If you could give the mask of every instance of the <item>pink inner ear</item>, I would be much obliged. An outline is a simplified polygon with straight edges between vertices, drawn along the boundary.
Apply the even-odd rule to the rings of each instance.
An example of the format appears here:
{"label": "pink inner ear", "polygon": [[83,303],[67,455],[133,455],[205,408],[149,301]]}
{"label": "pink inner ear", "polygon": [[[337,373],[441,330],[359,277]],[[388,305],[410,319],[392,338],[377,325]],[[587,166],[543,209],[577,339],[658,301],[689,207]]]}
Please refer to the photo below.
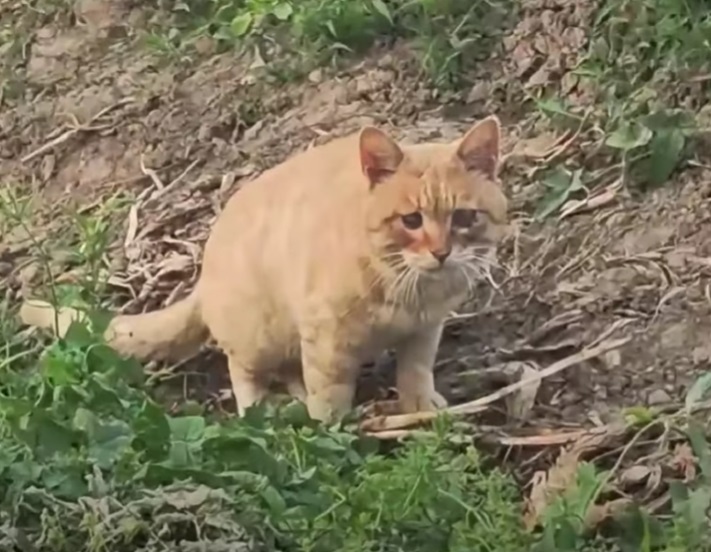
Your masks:
{"label": "pink inner ear", "polygon": [[361,163],[362,171],[372,184],[375,184],[379,182],[384,178],[393,172],[393,171],[383,166],[382,161],[378,159],[377,155],[367,151],[361,151]]}
{"label": "pink inner ear", "polygon": [[479,151],[475,152],[472,152],[466,155],[460,155],[460,158],[463,160],[465,167],[468,171],[479,171],[490,177],[494,176],[496,172],[498,162],[498,158],[496,154],[483,151]]}
{"label": "pink inner ear", "polygon": [[500,153],[499,148],[500,136],[500,132],[498,120],[491,118],[480,122],[465,135],[457,151],[457,155],[463,162],[467,171],[478,171],[483,173],[490,177],[494,177],[497,169]]}
{"label": "pink inner ear", "polygon": [[362,170],[366,174],[375,168],[376,164],[376,160],[374,155],[370,152],[361,147],[360,152],[360,157]]}
{"label": "pink inner ear", "polygon": [[367,128],[362,131],[360,138],[360,157],[361,167],[363,172],[370,182],[371,186],[376,184],[389,175],[396,171],[403,157],[402,152],[397,144],[385,134],[378,130],[373,128]]}

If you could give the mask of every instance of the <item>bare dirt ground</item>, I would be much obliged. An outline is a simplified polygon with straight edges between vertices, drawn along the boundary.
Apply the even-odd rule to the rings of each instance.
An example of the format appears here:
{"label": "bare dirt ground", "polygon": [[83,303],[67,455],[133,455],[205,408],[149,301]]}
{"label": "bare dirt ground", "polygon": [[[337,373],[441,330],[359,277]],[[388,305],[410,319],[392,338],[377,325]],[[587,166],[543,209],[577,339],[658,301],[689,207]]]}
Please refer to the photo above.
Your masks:
{"label": "bare dirt ground", "polygon": [[[474,87],[465,102],[446,104],[425,86],[407,46],[381,51],[339,73],[314,72],[305,83],[273,87],[260,83],[234,54],[207,55],[190,63],[170,63],[134,43],[146,15],[139,6],[127,1],[80,0],[72,16],[31,29],[24,52],[21,99],[4,98],[0,115],[0,171],[4,181],[35,193],[45,213],[35,230],[42,239],[60,234],[64,221],[57,215],[70,205],[89,213],[106,198],[118,194],[133,197],[133,206],[121,214],[119,236],[106,255],[117,305],[128,313],[158,307],[186,293],[197,278],[202,244],[226,197],[243,182],[295,152],[375,122],[401,138],[413,141],[451,139],[479,117],[494,111],[504,120],[508,151],[543,132],[536,118],[524,118],[514,94],[533,78],[555,80],[571,64],[590,11],[586,2],[532,2],[520,22],[481,68],[481,84]],[[511,155],[501,175],[512,202],[513,234],[501,251],[500,290],[485,289],[471,313],[452,321],[441,350],[437,384],[456,403],[485,394],[477,370],[517,359],[547,365],[607,336],[629,336],[626,346],[546,379],[531,416],[532,424],[557,426],[604,423],[627,405],[677,403],[696,374],[707,367],[711,354],[711,297],[707,278],[711,270],[710,171],[700,166],[680,174],[665,188],[636,198],[622,186],[604,206],[542,226],[530,218],[537,184],[529,177],[537,162],[529,156]],[[2,236],[0,274],[19,299],[28,277],[23,268],[31,246],[21,235]],[[208,389],[210,396],[229,393],[220,355],[213,352],[189,363],[187,390]],[[537,41],[563,42],[555,56],[530,46]],[[57,260],[60,272],[71,269]]]}

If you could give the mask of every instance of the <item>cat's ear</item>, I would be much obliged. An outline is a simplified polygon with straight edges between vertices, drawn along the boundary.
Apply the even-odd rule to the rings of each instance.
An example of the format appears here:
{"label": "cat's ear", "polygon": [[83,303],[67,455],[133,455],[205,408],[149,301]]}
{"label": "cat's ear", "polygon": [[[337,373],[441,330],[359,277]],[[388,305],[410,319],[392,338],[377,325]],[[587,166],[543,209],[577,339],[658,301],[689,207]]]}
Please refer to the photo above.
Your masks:
{"label": "cat's ear", "polygon": [[395,141],[379,129],[372,127],[365,127],[360,131],[359,140],[360,163],[363,173],[368,178],[371,188],[395,172],[404,158],[403,152]]}
{"label": "cat's ear", "polygon": [[467,170],[480,172],[490,178],[495,178],[499,163],[500,157],[501,126],[498,118],[492,115],[480,121],[471,128],[460,141],[456,153],[457,157],[462,161]]}

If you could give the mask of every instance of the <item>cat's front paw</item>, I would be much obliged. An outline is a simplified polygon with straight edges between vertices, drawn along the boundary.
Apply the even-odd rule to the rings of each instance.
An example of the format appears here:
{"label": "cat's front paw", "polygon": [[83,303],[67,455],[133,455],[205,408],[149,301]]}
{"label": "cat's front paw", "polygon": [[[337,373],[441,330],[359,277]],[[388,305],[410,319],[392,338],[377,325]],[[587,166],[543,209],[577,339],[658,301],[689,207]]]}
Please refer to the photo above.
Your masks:
{"label": "cat's front paw", "polygon": [[448,403],[444,397],[434,389],[420,391],[414,394],[404,393],[399,398],[400,407],[403,413],[422,412],[436,411],[447,407]]}

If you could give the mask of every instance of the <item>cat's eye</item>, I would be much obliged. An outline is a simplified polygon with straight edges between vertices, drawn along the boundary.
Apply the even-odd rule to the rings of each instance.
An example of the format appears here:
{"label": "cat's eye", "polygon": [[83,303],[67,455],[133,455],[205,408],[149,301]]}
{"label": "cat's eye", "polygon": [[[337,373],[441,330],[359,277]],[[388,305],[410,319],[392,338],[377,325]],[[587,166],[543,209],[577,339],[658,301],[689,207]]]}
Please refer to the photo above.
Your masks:
{"label": "cat's eye", "polygon": [[420,212],[414,212],[400,216],[403,224],[407,229],[412,230],[416,230],[420,228],[423,224],[423,220],[422,216]]}
{"label": "cat's eye", "polygon": [[453,227],[460,228],[468,228],[476,224],[479,220],[479,212],[474,209],[467,209],[464,208],[460,209],[455,209],[452,214],[451,221]]}

